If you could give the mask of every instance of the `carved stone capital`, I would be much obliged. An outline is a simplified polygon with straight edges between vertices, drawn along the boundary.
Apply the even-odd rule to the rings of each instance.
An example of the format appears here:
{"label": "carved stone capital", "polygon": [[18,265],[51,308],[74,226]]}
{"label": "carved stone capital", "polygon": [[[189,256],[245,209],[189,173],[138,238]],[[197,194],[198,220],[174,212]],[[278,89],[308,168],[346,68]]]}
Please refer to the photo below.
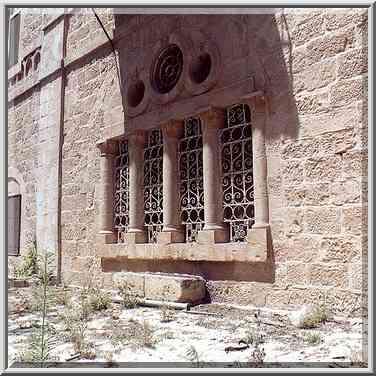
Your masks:
{"label": "carved stone capital", "polygon": [[269,111],[269,101],[270,101],[268,97],[264,95],[258,95],[260,96],[255,96],[247,99],[247,103],[250,107],[251,113],[255,115],[260,114],[266,115]]}
{"label": "carved stone capital", "polygon": [[142,145],[146,143],[146,137],[147,133],[145,130],[141,130],[141,129],[139,130],[135,130],[130,133],[127,137],[130,143],[135,144],[142,144]]}
{"label": "carved stone capital", "polygon": [[223,128],[225,120],[225,112],[223,109],[211,107],[208,110],[199,114],[200,118],[204,121],[204,126],[208,129],[216,129]]}
{"label": "carved stone capital", "polygon": [[172,119],[174,120],[169,120],[168,122],[161,124],[160,128],[161,128],[164,137],[166,136],[170,138],[180,138],[182,135],[184,122],[180,120],[176,120]]}
{"label": "carved stone capital", "polygon": [[117,147],[116,149],[117,144],[116,141],[112,140],[106,140],[98,143],[97,146],[100,151],[101,155],[101,157],[110,156],[112,156],[116,154]]}

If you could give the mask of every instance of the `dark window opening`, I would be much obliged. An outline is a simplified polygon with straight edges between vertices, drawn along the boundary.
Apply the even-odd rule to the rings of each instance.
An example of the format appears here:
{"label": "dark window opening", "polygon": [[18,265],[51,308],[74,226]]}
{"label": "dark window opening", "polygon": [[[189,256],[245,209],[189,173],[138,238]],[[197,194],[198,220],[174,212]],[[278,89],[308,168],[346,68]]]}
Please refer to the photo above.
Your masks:
{"label": "dark window opening", "polygon": [[8,255],[18,256],[20,251],[20,234],[21,212],[21,195],[16,195],[8,197]]}

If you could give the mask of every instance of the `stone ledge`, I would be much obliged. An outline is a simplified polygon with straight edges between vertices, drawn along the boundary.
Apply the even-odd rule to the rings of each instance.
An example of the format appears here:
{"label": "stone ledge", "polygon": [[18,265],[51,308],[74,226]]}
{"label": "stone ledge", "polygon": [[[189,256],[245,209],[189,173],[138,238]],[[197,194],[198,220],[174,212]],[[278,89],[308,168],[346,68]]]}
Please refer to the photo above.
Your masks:
{"label": "stone ledge", "polygon": [[233,262],[266,262],[268,255],[268,228],[262,228],[252,229],[249,231],[247,241],[240,243],[229,243],[203,244],[198,242],[194,243],[180,243],[160,245],[156,244],[131,244],[127,245],[123,244],[97,244],[97,256],[104,258],[109,258],[124,257],[129,259],[150,260],[183,261]]}

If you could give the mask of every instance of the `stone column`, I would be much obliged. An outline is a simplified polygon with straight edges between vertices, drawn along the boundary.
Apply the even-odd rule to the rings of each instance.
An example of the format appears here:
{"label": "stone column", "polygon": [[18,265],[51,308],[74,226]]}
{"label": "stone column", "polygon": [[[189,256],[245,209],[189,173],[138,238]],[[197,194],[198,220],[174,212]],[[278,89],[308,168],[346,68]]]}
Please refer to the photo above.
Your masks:
{"label": "stone column", "polygon": [[114,188],[113,173],[113,163],[116,150],[115,143],[110,141],[105,141],[97,145],[100,150],[100,186],[99,193],[100,197],[99,214],[99,233],[102,237],[105,243],[113,243],[115,240],[115,236],[113,228],[113,192]]}
{"label": "stone column", "polygon": [[143,243],[147,242],[147,236],[144,225],[144,163],[144,156],[145,138],[146,134],[144,131],[138,130],[128,136],[129,175],[129,226],[128,231],[125,235],[125,241],[129,243]]}
{"label": "stone column", "polygon": [[203,173],[204,195],[204,214],[205,224],[203,230],[199,232],[197,240],[204,243],[224,242],[228,240],[229,234],[223,222],[222,203],[222,188],[221,165],[221,159],[219,133],[220,129],[224,127],[225,113],[221,110],[212,108],[207,111],[199,115],[203,122],[202,126],[203,146]]}
{"label": "stone column", "polygon": [[267,163],[265,143],[265,124],[267,113],[267,103],[265,97],[255,97],[249,101],[251,112],[252,136],[253,156],[254,193],[255,221],[253,228],[263,228],[269,226],[269,210],[268,203],[267,180]]}
{"label": "stone column", "polygon": [[162,232],[158,234],[158,243],[164,244],[184,241],[184,232],[180,224],[179,217],[179,209],[180,203],[179,186],[178,151],[179,141],[181,137],[183,128],[183,122],[172,120],[167,123],[162,125],[161,128],[163,136],[163,228]]}

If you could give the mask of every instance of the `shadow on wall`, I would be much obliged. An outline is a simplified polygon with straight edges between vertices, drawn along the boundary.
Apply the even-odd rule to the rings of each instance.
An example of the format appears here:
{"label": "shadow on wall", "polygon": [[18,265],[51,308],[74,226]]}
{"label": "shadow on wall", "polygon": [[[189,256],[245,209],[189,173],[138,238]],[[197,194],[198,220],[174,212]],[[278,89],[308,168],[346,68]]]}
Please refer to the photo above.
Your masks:
{"label": "shadow on wall", "polygon": [[[293,139],[297,138],[298,120],[296,104],[293,94],[291,42],[287,23],[282,15],[274,16],[274,9],[253,10],[258,14],[198,15],[141,15],[119,14],[119,8],[115,13],[115,27],[114,34],[117,39],[116,46],[119,53],[119,62],[122,85],[122,102],[125,115],[129,105],[140,105],[142,113],[157,110],[156,104],[151,102],[143,105],[143,97],[148,94],[148,90],[154,90],[148,81],[145,85],[132,85],[135,89],[133,93],[125,88],[130,85],[130,81],[137,83],[138,77],[149,80],[153,58],[149,56],[158,39],[166,39],[172,33],[178,33],[182,29],[186,32],[196,33],[197,29],[214,40],[221,55],[221,72],[215,86],[199,94],[190,94],[184,89],[173,101],[189,100],[189,94],[193,98],[221,88],[231,90],[231,83],[254,75],[256,90],[263,90],[268,99],[268,113],[266,123],[266,144],[268,156],[273,154],[273,144],[278,146],[281,139]],[[266,263],[215,262],[157,262],[129,260],[125,258],[109,259],[102,259],[103,272],[124,270],[133,271],[174,272],[197,274],[209,280],[256,281],[273,283],[275,279],[275,264],[273,250],[273,231],[270,231],[269,242],[268,259]],[[146,31],[157,18],[158,30]],[[173,102],[161,106],[159,110],[163,112],[163,107],[170,109]],[[148,42],[149,35],[155,42]],[[123,38],[119,37],[124,33],[128,35]],[[134,115],[136,124],[138,114]],[[125,120],[125,131],[127,127],[127,120]],[[279,156],[278,149],[275,155]]]}

